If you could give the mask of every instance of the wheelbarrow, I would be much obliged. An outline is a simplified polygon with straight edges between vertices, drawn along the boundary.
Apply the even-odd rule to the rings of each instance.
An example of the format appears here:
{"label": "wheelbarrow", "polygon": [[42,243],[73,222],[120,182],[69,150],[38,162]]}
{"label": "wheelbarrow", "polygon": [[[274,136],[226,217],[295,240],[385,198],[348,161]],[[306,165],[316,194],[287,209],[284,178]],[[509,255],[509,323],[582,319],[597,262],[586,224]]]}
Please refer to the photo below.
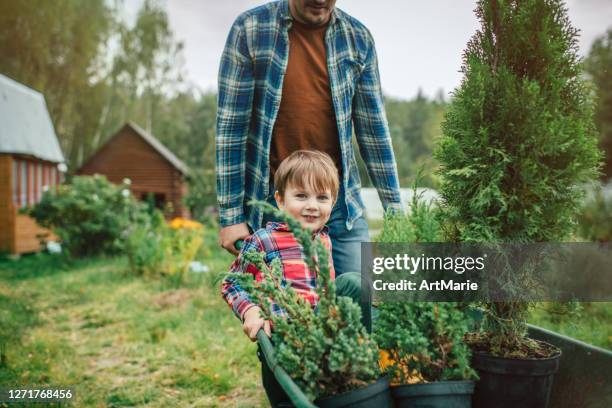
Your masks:
{"label": "wheelbarrow", "polygon": [[293,381],[284,369],[276,363],[274,348],[272,343],[262,328],[257,332],[257,339],[264,359],[269,368],[271,369],[276,379],[290,399],[293,405],[297,408],[317,408],[314,404],[309,401],[302,391]]}
{"label": "wheelbarrow", "polygon": [[[257,334],[257,340],[266,363],[273,373],[276,379],[284,391],[290,399],[292,404],[297,408],[318,408],[313,404],[312,404],[299,387],[295,383],[281,366],[276,363],[274,347],[270,339],[265,333],[263,329],[260,329]],[[236,249],[240,250],[244,244],[244,240],[238,240],[234,245]]]}

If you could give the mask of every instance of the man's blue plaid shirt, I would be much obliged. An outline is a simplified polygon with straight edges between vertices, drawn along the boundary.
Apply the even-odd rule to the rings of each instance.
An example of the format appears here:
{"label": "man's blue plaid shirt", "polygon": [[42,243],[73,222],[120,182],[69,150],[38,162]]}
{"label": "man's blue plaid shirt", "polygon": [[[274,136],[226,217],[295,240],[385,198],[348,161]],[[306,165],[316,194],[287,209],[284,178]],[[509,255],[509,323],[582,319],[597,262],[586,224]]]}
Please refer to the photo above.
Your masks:
{"label": "man's blue plaid shirt", "polygon": [[[262,209],[248,205],[249,200],[266,200],[271,193],[269,183],[269,153],[273,128],[281,101],[283,80],[288,61],[289,47],[288,31],[292,22],[287,0],[269,3],[243,13],[235,21],[230,31],[221,60],[218,82],[218,103],[216,133],[217,194],[220,210],[220,222],[223,227],[246,221],[255,230],[262,226]],[[362,23],[335,7],[325,36],[328,72],[340,141],[343,184],[347,211],[347,228],[351,228],[354,221],[362,215],[364,206],[359,193],[361,184],[352,144],[353,124],[357,142],[369,174],[385,208],[401,208],[396,165],[385,115],[375,47],[371,34]]]}

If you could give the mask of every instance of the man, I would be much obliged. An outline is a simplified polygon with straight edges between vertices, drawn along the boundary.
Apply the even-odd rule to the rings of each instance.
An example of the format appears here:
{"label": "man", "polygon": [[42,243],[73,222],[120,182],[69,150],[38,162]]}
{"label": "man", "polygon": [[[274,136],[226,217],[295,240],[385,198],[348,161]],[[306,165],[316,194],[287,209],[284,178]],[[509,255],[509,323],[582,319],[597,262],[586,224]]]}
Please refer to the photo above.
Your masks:
{"label": "man", "polygon": [[356,140],[370,176],[386,209],[401,209],[396,165],[385,115],[374,43],[370,33],[359,21],[335,7],[335,0],[282,0],[264,5],[240,14],[231,28],[220,63],[216,145],[217,173],[217,188],[221,228],[219,240],[222,247],[235,254],[234,243],[262,226],[267,219],[260,209],[247,204],[253,199],[273,202],[274,188],[271,181],[278,164],[293,151],[303,149],[321,150],[329,154],[338,168],[341,182],[340,193],[328,224],[332,245],[332,255],[337,274],[360,270],[360,243],[369,240],[368,227],[363,215],[364,206],[360,194],[360,181],[351,140],[354,126]]}

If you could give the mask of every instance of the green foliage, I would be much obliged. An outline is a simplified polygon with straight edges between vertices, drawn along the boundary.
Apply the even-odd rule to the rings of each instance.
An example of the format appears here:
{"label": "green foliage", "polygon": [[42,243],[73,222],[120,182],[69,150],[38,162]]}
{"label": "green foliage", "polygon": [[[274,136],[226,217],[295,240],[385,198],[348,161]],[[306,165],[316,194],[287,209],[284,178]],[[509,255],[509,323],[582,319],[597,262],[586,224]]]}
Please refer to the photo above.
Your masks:
{"label": "green foliage", "polygon": [[420,91],[414,99],[406,101],[389,98],[385,98],[385,106],[397,164],[400,185],[404,186],[409,185],[421,169],[425,169],[426,176],[419,179],[420,186],[436,188],[439,182],[435,173],[439,163],[431,156],[434,147],[441,135],[441,123],[446,104],[441,100],[428,100]]}
{"label": "green foliage", "polygon": [[529,322],[538,326],[591,344],[608,350],[612,350],[612,302],[597,302],[585,303],[547,303],[539,304],[531,310],[530,318]]}
{"label": "green foliage", "polygon": [[[271,300],[284,311],[286,316],[274,314],[268,307],[261,307],[264,318],[272,321],[274,327],[273,336],[277,361],[311,400],[320,397],[338,394],[366,385],[376,380],[379,374],[377,346],[360,322],[361,314],[359,306],[348,297],[337,297],[334,282],[330,279],[329,260],[330,255],[320,239],[313,240],[310,231],[304,230],[298,222],[277,209],[276,216],[286,221],[302,247],[306,262],[311,271],[316,271],[318,301],[317,312],[289,286],[283,288],[280,262],[274,262],[269,267],[263,260],[264,253],[248,253],[248,260],[258,267],[265,277],[261,282],[253,282],[250,276],[243,275],[240,279],[261,305],[270,305]],[[264,203],[266,210],[276,210],[271,206]]]}
{"label": "green foliage", "polygon": [[189,182],[189,190],[188,194],[184,199],[185,204],[187,205],[193,218],[204,223],[211,223],[214,219],[213,214],[217,204],[216,200],[215,173],[214,169],[204,169],[197,167],[192,173]]}
{"label": "green foliage", "polygon": [[[445,202],[445,217],[453,224],[453,231],[448,238],[455,241],[498,243],[502,242],[519,243],[562,241],[572,233],[582,193],[577,185],[595,178],[600,157],[596,144],[596,133],[592,118],[592,107],[586,87],[580,77],[577,50],[577,33],[570,23],[562,2],[558,0],[479,0],[476,12],[482,26],[468,44],[462,69],[464,78],[448,109],[442,126],[444,134],[436,155],[440,162],[443,181],[440,191]],[[494,303],[486,305],[485,328],[492,337],[493,348],[503,354],[520,348],[526,329],[527,304],[519,300],[513,303]],[[503,281],[512,282],[511,275]]]}
{"label": "green foliage", "polygon": [[152,216],[142,222],[133,225],[126,231],[124,245],[125,252],[128,258],[130,269],[134,274],[149,277],[161,277],[169,279],[173,284],[178,285],[184,282],[189,272],[190,263],[194,260],[204,241],[203,226],[197,222],[180,219],[175,219],[168,225],[160,212],[156,211]]}
{"label": "green foliage", "polygon": [[[461,339],[471,323],[463,308],[454,303],[424,303],[390,302],[378,304],[378,317],[375,321],[375,338],[383,352],[383,364],[396,383],[402,384],[418,381],[462,380],[474,378],[474,372],[469,366],[470,352]],[[438,210],[432,203],[426,204],[420,202],[416,189],[417,182],[415,182],[411,208],[409,214],[386,214],[383,230],[376,240],[381,243],[404,242],[440,242],[442,233]]]}
{"label": "green foliage", "polygon": [[588,198],[585,202],[578,216],[578,230],[580,237],[589,241],[604,242],[608,242],[612,241],[612,194],[605,195],[601,186],[598,186]]}
{"label": "green foliage", "polygon": [[385,213],[382,231],[375,239],[376,242],[396,243],[429,242],[440,242],[442,235],[440,213],[433,201],[426,204],[421,201],[421,195],[417,193],[417,185],[420,179],[420,170],[413,186],[412,202],[408,213],[392,212]]}
{"label": "green foliage", "polygon": [[41,225],[52,229],[61,239],[64,246],[73,257],[83,257],[98,254],[109,254],[118,253],[121,249],[121,235],[132,224],[139,221],[143,217],[142,205],[131,196],[127,185],[121,186],[116,186],[111,183],[103,176],[79,176],[73,178],[71,184],[60,185],[44,193],[40,202],[29,211],[30,215]]}
{"label": "green foliage", "polygon": [[607,32],[595,40],[587,57],[584,64],[586,72],[595,86],[595,91],[597,99],[596,103],[595,122],[600,133],[599,141],[599,145],[605,154],[605,159],[603,171],[604,176],[608,178],[612,177],[612,76],[610,72],[612,65],[612,27]]}
{"label": "green foliage", "polygon": [[435,303],[425,303],[392,302],[379,305],[379,313],[375,328],[375,338],[380,348],[390,355],[385,367],[396,383],[403,384],[418,381],[470,380],[476,377],[474,371],[469,367],[470,355],[469,348],[462,341],[463,335],[469,330],[470,321],[456,304],[447,302]]}
{"label": "green foliage", "polygon": [[[408,186],[417,175],[419,169],[425,168],[427,176],[420,179],[420,186],[426,187],[437,188],[439,181],[435,171],[438,166],[437,161],[432,156],[432,152],[437,141],[441,135],[441,123],[446,104],[442,96],[438,96],[435,100],[429,100],[419,92],[416,97],[410,100],[403,100],[385,97],[385,108],[397,166],[400,186]],[[364,161],[357,157],[357,163],[363,187],[371,187],[372,183],[369,179]],[[357,152],[356,140],[353,140],[354,148]]]}

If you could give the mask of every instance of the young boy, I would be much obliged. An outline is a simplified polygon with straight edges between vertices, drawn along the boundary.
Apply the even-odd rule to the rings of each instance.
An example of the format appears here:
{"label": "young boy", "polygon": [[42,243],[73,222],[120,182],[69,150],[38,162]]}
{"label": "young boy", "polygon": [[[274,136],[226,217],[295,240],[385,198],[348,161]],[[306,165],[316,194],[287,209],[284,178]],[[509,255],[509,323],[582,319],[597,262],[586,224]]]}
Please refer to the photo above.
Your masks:
{"label": "young boy", "polygon": [[[279,166],[274,176],[274,185],[277,189],[274,196],[278,207],[300,222],[302,226],[311,230],[314,238],[318,235],[330,252],[330,278],[335,279],[331,253],[331,242],[325,225],[329,218],[338,195],[339,185],[338,172],[330,156],[320,151],[299,150],[287,157]],[[269,222],[266,227],[258,230],[246,239],[238,257],[231,266],[231,272],[253,274],[256,280],[263,279],[262,272],[244,258],[244,254],[252,249],[266,253],[264,260],[269,266],[275,258],[280,258],[282,269],[282,282],[291,281],[292,288],[315,308],[318,300],[316,292],[317,278],[314,272],[310,271],[304,259],[302,249],[285,223]],[[222,287],[222,295],[237,317],[241,319],[244,333],[254,342],[261,327],[270,336],[270,324],[260,316],[260,306],[254,303],[233,278],[229,277],[224,280]],[[359,272],[349,272],[341,275],[335,280],[338,296],[350,296],[356,302],[360,303],[360,290],[361,280]],[[262,376],[267,395],[273,406],[287,399],[268,367],[262,363]],[[370,324],[369,313],[365,313],[362,319],[368,328]],[[362,311],[370,308],[362,305]],[[273,307],[274,312],[281,312]]]}

